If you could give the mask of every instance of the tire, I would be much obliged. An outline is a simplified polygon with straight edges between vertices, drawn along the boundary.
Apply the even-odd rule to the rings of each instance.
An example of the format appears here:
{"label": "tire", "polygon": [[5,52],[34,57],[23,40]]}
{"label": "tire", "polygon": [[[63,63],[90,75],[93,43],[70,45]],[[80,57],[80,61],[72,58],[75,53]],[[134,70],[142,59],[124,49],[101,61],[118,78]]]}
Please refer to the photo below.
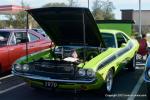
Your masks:
{"label": "tire", "polygon": [[133,72],[135,71],[136,65],[136,54],[130,61],[127,65],[128,71]]}
{"label": "tire", "polygon": [[103,91],[102,89],[103,93],[104,94],[111,94],[113,85],[113,70],[111,68],[108,72],[105,80],[106,82],[103,87]]}

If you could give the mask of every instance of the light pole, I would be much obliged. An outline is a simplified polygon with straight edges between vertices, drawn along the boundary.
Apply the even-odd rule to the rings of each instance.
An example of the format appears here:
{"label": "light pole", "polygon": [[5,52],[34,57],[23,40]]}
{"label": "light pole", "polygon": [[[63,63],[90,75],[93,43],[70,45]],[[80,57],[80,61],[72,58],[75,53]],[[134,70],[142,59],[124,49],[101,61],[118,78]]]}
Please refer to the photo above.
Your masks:
{"label": "light pole", "polygon": [[88,1],[88,9],[89,7],[89,0]]}
{"label": "light pole", "polygon": [[142,32],[141,19],[141,0],[139,0],[139,34],[141,38],[142,36]]}

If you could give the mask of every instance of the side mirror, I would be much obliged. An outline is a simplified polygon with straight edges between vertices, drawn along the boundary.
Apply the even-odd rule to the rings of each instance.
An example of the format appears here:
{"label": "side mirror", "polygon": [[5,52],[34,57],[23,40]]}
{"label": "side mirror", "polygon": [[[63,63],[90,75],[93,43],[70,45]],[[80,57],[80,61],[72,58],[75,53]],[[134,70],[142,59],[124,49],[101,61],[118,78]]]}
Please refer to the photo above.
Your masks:
{"label": "side mirror", "polygon": [[121,46],[121,47],[125,47],[126,45],[126,43],[122,43]]}

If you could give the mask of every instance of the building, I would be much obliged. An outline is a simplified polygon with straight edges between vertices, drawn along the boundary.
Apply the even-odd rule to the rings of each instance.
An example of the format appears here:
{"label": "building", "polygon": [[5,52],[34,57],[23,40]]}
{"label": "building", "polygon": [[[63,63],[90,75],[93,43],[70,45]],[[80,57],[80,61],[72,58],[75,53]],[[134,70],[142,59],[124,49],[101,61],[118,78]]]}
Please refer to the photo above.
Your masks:
{"label": "building", "polygon": [[13,14],[15,14],[26,9],[29,9],[29,7],[20,6],[16,5],[0,5],[0,15]]}
{"label": "building", "polygon": [[[122,17],[122,20],[133,20],[135,23],[134,28],[136,32],[138,32],[139,18],[139,10],[128,9],[126,10],[121,10],[122,14],[121,13]],[[141,10],[141,21],[142,29],[142,33],[145,33],[150,32],[150,22],[149,18],[150,14],[150,10]]]}
{"label": "building", "polygon": [[[0,28],[13,28],[13,25],[9,24],[9,26],[5,24],[5,23],[9,21],[6,17],[6,15],[14,15],[20,12],[31,8],[28,7],[15,5],[0,5],[0,19],[1,23],[0,24]],[[32,27],[31,23],[29,26],[30,27]]]}

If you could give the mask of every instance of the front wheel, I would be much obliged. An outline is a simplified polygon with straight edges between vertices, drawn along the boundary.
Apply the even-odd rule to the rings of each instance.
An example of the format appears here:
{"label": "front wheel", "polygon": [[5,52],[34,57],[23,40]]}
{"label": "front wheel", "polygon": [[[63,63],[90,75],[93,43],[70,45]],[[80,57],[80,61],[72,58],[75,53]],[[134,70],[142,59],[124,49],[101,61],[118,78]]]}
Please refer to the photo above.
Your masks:
{"label": "front wheel", "polygon": [[110,69],[107,74],[105,81],[106,82],[103,87],[103,90],[102,90],[104,94],[108,94],[106,93],[110,94],[112,92],[113,82],[113,71],[114,70]]}
{"label": "front wheel", "polygon": [[135,71],[136,65],[136,56],[134,56],[127,65],[128,71],[133,71],[131,72]]}

